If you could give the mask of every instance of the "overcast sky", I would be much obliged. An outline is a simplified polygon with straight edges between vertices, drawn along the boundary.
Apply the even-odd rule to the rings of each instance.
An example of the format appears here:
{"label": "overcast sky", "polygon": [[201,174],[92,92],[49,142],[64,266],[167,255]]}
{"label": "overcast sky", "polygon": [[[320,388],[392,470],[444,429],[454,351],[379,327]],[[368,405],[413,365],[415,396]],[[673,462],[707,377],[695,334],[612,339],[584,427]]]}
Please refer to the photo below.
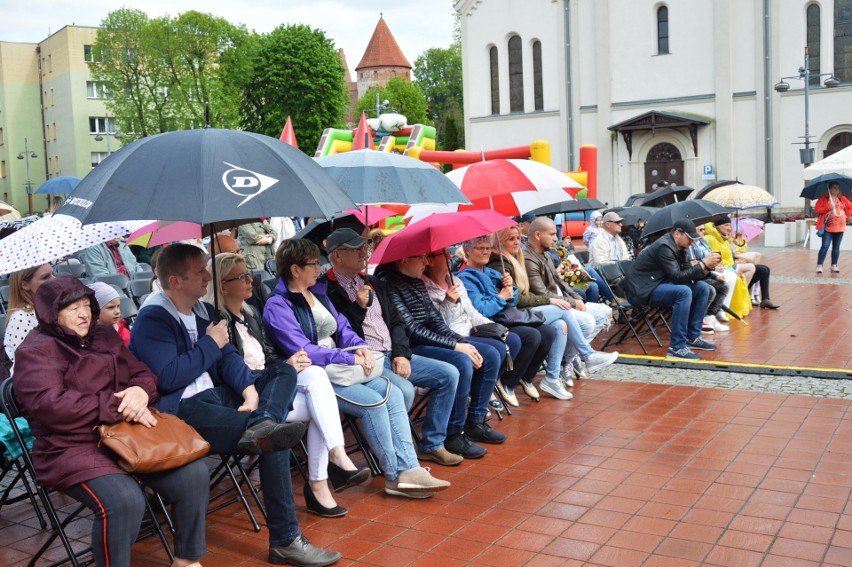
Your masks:
{"label": "overcast sky", "polygon": [[240,23],[260,33],[269,32],[281,24],[300,23],[324,30],[337,47],[345,50],[347,61],[354,78],[354,68],[360,60],[381,13],[412,66],[417,56],[430,47],[448,47],[451,42],[454,21],[453,0],[396,0],[391,2],[374,0],[126,0],[122,2],[111,0],[31,0],[21,1],[3,0],[0,21],[0,41],[27,42],[37,43],[66,25],[98,26],[108,12],[122,6],[144,10],[151,18],[167,14],[174,16],[192,9],[224,18],[233,23]]}

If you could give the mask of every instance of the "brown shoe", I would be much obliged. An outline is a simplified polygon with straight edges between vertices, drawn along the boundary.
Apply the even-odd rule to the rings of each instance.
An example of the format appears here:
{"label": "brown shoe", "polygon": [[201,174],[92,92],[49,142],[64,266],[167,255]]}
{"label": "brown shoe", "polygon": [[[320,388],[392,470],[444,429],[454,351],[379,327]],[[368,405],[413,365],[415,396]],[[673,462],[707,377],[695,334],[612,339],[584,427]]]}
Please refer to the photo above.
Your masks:
{"label": "brown shoe", "polygon": [[776,304],[771,301],[767,299],[761,301],[760,304],[759,304],[761,308],[766,309],[773,309],[771,310],[777,309],[781,306],[777,304]]}
{"label": "brown shoe", "polygon": [[460,464],[464,459],[461,455],[453,454],[442,447],[432,452],[423,452],[418,449],[417,452],[417,456],[419,460],[431,461],[444,466],[455,466]]}

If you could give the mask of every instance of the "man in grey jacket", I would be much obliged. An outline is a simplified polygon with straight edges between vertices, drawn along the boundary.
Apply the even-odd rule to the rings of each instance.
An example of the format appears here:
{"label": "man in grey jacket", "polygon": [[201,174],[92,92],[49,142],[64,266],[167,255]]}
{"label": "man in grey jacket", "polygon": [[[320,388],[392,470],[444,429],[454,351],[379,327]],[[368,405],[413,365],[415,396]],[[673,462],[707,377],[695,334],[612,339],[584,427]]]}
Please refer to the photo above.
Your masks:
{"label": "man in grey jacket", "polygon": [[88,276],[93,278],[99,276],[121,274],[131,278],[138,270],[138,264],[130,249],[118,238],[87,248],[84,254],[84,260]]}

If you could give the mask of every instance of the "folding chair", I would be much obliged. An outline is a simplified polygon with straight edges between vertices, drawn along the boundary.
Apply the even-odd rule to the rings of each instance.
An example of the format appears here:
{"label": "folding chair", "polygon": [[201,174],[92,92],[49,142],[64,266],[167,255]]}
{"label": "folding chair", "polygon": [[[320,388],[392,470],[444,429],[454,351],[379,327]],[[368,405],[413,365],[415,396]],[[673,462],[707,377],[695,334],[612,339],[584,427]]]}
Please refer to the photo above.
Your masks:
{"label": "folding chair", "polygon": [[141,297],[151,292],[150,289],[149,280],[134,279],[130,281],[129,286],[130,296],[136,300],[138,306],[141,306]]}
{"label": "folding chair", "polygon": [[[652,321],[653,308],[632,303],[627,297],[628,295],[625,286],[626,275],[623,263],[618,262],[600,264],[597,269],[600,274],[614,294],[625,299],[613,306],[619,315],[619,327],[614,330],[601,348],[603,352],[609,345],[619,345],[630,333],[637,340],[646,356],[648,352],[641,338],[642,334],[651,333],[659,346],[663,346]],[[645,333],[641,332],[644,327],[648,329]]]}
{"label": "folding chair", "polygon": [[[236,453],[230,454],[210,455],[214,458],[218,457],[221,461],[210,471],[211,482],[210,486],[211,490],[210,506],[208,510],[208,515],[233,504],[239,502],[244,507],[255,532],[260,532],[261,528],[242,487],[244,485],[261,512],[262,516],[266,521],[267,515],[265,507],[259,496],[259,492],[250,478],[250,474],[259,463],[258,457],[249,462],[247,467],[242,462],[246,455]],[[231,480],[231,486],[214,495],[214,489],[227,478]],[[214,505],[214,503],[227,497],[232,491],[235,496]]]}
{"label": "folding chair", "polygon": [[122,290],[124,295],[128,295],[127,291],[130,280],[128,277],[121,274],[110,274],[95,277],[94,280],[116,286],[118,288]]}
{"label": "folding chair", "polygon": [[[37,561],[59,537],[68,557],[49,566],[54,567],[69,562],[75,567],[91,564],[91,560],[81,561],[80,558],[91,553],[91,547],[75,550],[65,531],[69,524],[87,509],[81,504],[75,506],[73,511],[60,521],[58,513],[50,497],[49,491],[37,482],[35,471],[28,448],[15,418],[23,416],[14,395],[12,378],[8,378],[0,384],[0,405],[8,418],[16,439],[21,449],[21,461],[26,475],[33,479],[36,494],[50,522],[52,533],[28,562],[28,567],[35,567]],[[148,531],[140,530],[140,538],[146,537],[152,532],[157,534],[170,560],[174,562],[174,555],[167,541],[148,498],[146,498],[146,511],[149,516]]]}
{"label": "folding chair", "polygon": [[153,271],[149,269],[143,269],[139,268],[136,273],[132,275],[131,281],[136,280],[142,280],[148,282],[153,276]]}
{"label": "folding chair", "polygon": [[120,317],[126,322],[128,326],[132,326],[138,312],[137,306],[134,300],[129,297],[120,297]]}
{"label": "folding chair", "polygon": [[278,277],[276,270],[276,263],[274,258],[271,258],[265,261],[265,268],[268,273],[273,276]]}

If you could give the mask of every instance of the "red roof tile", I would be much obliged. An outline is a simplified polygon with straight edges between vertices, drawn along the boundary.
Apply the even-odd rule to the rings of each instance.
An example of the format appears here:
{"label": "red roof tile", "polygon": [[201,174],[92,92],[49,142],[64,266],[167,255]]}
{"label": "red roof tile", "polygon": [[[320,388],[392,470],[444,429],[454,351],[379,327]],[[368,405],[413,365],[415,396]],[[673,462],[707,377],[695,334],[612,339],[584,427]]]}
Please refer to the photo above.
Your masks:
{"label": "red roof tile", "polygon": [[363,68],[395,66],[400,67],[412,68],[412,66],[405,57],[383,18],[380,18],[367,47],[361,61],[355,69],[357,71]]}

